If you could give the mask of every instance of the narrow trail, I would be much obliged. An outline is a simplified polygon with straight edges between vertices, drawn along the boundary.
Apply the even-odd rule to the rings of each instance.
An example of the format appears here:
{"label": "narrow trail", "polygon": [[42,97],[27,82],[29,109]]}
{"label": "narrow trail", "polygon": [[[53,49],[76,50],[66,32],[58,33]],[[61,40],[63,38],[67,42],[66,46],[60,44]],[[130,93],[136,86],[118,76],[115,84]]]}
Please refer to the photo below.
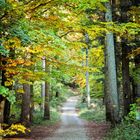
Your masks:
{"label": "narrow trail", "polygon": [[101,123],[97,123],[93,121],[89,122],[85,122],[79,118],[76,109],[76,105],[78,101],[79,97],[77,96],[73,96],[68,99],[66,103],[65,102],[61,109],[61,121],[58,125],[54,126],[44,127],[45,126],[38,126],[34,128],[30,137],[26,138],[7,138],[3,140],[103,140],[103,138],[109,130],[111,125],[105,122]]}
{"label": "narrow trail", "polygon": [[76,110],[76,105],[79,98],[78,96],[73,96],[75,97],[70,97],[67,101],[63,106],[61,112],[62,110],[61,117],[61,123],[60,127],[56,131],[53,136],[48,138],[44,138],[43,140],[89,140],[89,139],[86,135],[86,131],[84,127],[84,122],[79,118],[77,113]]}

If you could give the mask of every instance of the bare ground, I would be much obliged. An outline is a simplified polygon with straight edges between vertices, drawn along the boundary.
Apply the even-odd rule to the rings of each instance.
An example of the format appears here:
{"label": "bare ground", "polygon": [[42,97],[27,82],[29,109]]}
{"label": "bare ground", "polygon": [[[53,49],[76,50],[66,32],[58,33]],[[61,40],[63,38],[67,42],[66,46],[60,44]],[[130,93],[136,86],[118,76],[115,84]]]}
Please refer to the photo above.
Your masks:
{"label": "bare ground", "polygon": [[85,126],[88,137],[90,137],[90,140],[103,140],[103,139],[106,135],[107,133],[110,129],[110,124],[105,122],[98,123],[94,122],[87,122]]}

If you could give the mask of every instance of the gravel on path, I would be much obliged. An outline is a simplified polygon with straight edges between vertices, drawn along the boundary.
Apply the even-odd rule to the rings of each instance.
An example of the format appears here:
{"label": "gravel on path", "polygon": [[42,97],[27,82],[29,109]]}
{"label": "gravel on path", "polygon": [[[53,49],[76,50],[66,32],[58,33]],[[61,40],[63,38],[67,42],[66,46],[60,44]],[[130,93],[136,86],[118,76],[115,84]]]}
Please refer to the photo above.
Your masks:
{"label": "gravel on path", "polygon": [[84,127],[84,121],[79,118],[77,113],[76,110],[76,105],[79,98],[78,96],[73,96],[75,97],[70,97],[67,101],[63,106],[61,110],[61,122],[60,127],[56,131],[53,136],[48,138],[44,138],[43,140],[89,140],[88,136],[86,135],[86,131]]}

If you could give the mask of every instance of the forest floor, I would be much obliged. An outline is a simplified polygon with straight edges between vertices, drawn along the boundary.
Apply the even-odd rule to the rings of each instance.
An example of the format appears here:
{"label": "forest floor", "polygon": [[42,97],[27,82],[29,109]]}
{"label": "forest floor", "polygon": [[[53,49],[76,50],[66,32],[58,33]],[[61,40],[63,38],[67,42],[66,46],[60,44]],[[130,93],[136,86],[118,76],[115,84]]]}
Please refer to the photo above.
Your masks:
{"label": "forest floor", "polygon": [[88,122],[83,120],[78,117],[78,112],[76,108],[76,105],[78,101],[79,97],[77,96],[73,96],[68,99],[66,103],[65,102],[61,109],[61,122],[58,123],[58,124],[51,126],[46,126],[48,127],[42,126],[33,127],[32,132],[29,138],[19,139],[21,138],[8,138],[3,140],[7,140],[47,140],[102,140],[104,136],[105,136],[109,129],[109,124],[104,123]]}

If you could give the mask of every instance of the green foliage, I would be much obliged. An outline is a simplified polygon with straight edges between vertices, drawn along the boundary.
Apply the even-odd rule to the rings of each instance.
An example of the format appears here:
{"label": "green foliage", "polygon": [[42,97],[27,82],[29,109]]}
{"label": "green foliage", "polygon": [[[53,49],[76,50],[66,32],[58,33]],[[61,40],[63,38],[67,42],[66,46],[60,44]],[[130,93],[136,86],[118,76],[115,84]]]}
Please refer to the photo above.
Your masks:
{"label": "green foliage", "polygon": [[5,46],[0,46],[0,54],[5,55],[6,55],[10,52],[3,47]]}
{"label": "green foliage", "polygon": [[15,101],[15,92],[13,90],[9,90],[9,89],[3,86],[0,86],[0,94],[4,97],[10,102],[13,104]]}
{"label": "green foliage", "polygon": [[138,107],[136,103],[135,104],[131,104],[130,106],[130,110],[129,114],[125,117],[125,120],[130,121],[135,121],[136,120],[137,108]]}
{"label": "green foliage", "polygon": [[33,124],[35,125],[39,125],[38,124],[46,126],[53,125],[59,122],[60,120],[60,115],[58,111],[56,109],[52,108],[51,109],[50,115],[51,119],[52,120],[45,120],[42,118],[43,114],[43,112],[41,111],[35,111],[34,114]]}
{"label": "green foliage", "polygon": [[102,122],[105,121],[105,110],[103,105],[99,105],[101,104],[99,100],[92,100],[91,106],[90,110],[88,107],[87,109],[87,104],[85,103],[79,102],[77,106],[78,109],[80,110],[79,113],[80,118],[90,121]]}
{"label": "green foliage", "polygon": [[140,122],[135,122],[131,123],[127,122],[124,122],[114,128],[108,135],[106,139],[105,137],[105,140],[140,140],[140,132],[139,134],[140,130]]}
{"label": "green foliage", "polygon": [[133,70],[132,75],[134,79],[135,83],[140,83],[140,68],[135,69]]}
{"label": "green foliage", "polygon": [[1,7],[5,4],[5,0],[0,0],[0,7]]}
{"label": "green foliage", "polygon": [[118,125],[112,130],[110,130],[112,131],[108,133],[108,135],[105,140],[140,140],[140,121],[138,120],[136,120],[137,110],[138,106],[135,104],[131,104],[131,106],[129,114],[127,115],[122,123]]}

